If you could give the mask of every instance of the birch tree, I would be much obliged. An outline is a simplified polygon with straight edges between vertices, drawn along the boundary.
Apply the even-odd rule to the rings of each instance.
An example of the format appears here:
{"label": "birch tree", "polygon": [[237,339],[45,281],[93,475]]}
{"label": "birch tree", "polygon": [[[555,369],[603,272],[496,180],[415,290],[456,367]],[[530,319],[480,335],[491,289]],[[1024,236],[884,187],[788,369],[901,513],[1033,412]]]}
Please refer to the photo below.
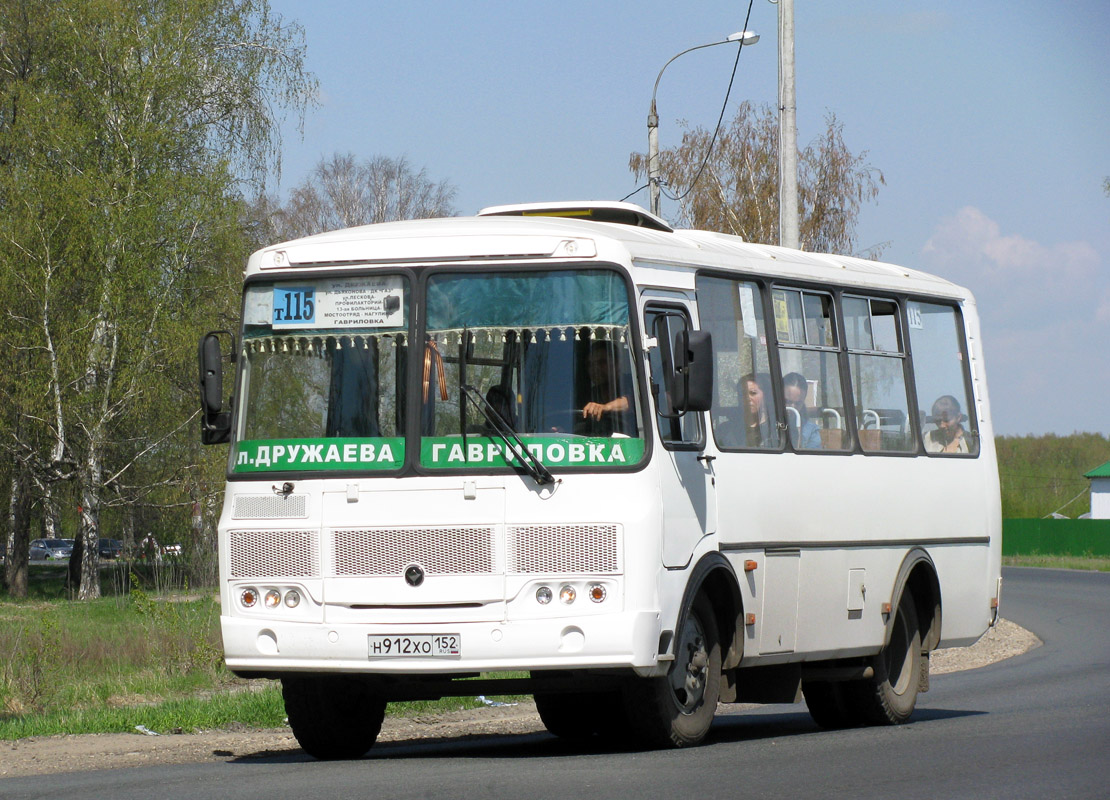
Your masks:
{"label": "birch tree", "polygon": [[0,387],[9,420],[2,446],[30,469],[32,484],[76,480],[79,511],[80,599],[99,597],[98,544],[101,511],[143,464],[164,457],[191,420],[168,402],[184,368],[195,383],[195,332],[207,320],[205,307],[221,289],[227,258],[240,259],[244,245],[242,182],[260,182],[276,161],[281,110],[301,112],[314,96],[315,81],[305,70],[302,31],[271,15],[266,0],[59,0],[49,3],[9,0],[0,3],[0,286],[10,311],[0,327],[6,369]]}
{"label": "birch tree", "polygon": [[[699,127],[685,133],[680,145],[660,152],[660,170],[668,196],[677,198],[681,225],[739,235],[748,241],[778,245],[778,120],[773,108],[743,102],[730,122],[720,131],[711,151],[712,132]],[[866,150],[853,154],[843,139],[843,126],[832,112],[826,114],[824,131],[798,153],[798,174],[800,213],[800,237],[801,249],[878,257],[885,245],[871,246],[860,252],[855,230],[862,205],[875,199],[884,180],[882,172],[868,163]],[[630,168],[639,180],[647,175],[647,156],[639,152],[630,156]]]}

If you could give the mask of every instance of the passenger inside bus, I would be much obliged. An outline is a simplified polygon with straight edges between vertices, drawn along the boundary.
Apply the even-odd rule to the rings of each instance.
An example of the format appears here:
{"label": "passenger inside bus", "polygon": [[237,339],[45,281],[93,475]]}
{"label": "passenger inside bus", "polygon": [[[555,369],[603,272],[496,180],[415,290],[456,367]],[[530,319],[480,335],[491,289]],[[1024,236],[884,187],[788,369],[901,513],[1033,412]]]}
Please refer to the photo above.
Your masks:
{"label": "passenger inside bus", "polygon": [[936,425],[935,429],[926,433],[924,439],[926,452],[935,453],[968,453],[969,449],[966,434],[961,423],[965,417],[961,413],[960,404],[953,395],[943,395],[933,403],[930,421]]}
{"label": "passenger inside bus", "polygon": [[783,379],[783,390],[791,442],[795,449],[822,449],[822,441],[819,428],[809,417],[806,401],[809,385],[805,377],[799,372],[790,372]]}
{"label": "passenger inside bus", "polygon": [[[744,375],[738,382],[738,392],[744,415],[744,426],[738,438],[734,429],[730,431],[723,443],[725,447],[778,448],[778,438],[770,376],[764,373]],[[740,441],[728,441],[736,438]]]}

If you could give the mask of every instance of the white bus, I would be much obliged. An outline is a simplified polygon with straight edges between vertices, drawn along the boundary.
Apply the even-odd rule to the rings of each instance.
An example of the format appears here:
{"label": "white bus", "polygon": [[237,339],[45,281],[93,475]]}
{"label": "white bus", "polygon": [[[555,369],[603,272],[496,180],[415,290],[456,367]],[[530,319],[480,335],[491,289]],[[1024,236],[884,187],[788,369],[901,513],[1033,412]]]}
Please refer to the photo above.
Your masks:
{"label": "white bus", "polygon": [[[532,694],[547,729],[563,737],[632,736],[652,746],[691,746],[705,737],[719,703],[805,701],[814,720],[824,727],[905,723],[929,681],[929,653],[937,647],[970,645],[983,635],[999,613],[1001,531],[999,489],[976,306],[968,291],[934,276],[890,264],[752,244],[718,233],[678,230],[630,203],[559,203],[489,208],[474,217],[388,223],[332,232],[265,248],[249,258],[240,330],[231,355],[218,332],[200,341],[205,442],[231,441],[219,542],[222,634],[227,666],[240,676],[280,678],[291,728],[305,751],[319,758],[358,758],[374,743],[388,701],[482,694]],[[221,360],[236,363],[233,401],[223,401]]]}

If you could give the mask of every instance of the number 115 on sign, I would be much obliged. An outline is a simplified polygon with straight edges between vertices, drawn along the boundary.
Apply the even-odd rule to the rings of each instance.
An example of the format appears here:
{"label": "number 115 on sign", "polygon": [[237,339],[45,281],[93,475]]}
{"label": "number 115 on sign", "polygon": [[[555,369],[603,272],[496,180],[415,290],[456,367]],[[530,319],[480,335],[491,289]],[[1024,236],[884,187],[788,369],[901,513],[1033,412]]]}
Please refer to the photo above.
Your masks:
{"label": "number 115 on sign", "polygon": [[275,287],[273,299],[273,315],[272,324],[277,325],[289,325],[293,324],[302,325],[310,324],[315,322],[315,287]]}

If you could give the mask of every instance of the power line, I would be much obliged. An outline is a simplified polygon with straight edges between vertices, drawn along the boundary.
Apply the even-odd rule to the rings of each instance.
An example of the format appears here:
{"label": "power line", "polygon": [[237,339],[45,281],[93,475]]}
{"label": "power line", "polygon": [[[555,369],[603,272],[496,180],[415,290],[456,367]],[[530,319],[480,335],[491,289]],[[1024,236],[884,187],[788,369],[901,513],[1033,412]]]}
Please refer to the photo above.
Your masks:
{"label": "power line", "polygon": [[[714,148],[722,123],[737,71],[740,56],[744,48],[742,41],[737,53],[729,83],[717,124],[703,160],[689,186],[685,192],[677,196],[672,195],[664,189],[663,190],[667,197],[677,202],[683,199],[692,192],[706,166]],[[750,15],[754,0],[750,0],[749,5],[742,30],[747,31]]]}

